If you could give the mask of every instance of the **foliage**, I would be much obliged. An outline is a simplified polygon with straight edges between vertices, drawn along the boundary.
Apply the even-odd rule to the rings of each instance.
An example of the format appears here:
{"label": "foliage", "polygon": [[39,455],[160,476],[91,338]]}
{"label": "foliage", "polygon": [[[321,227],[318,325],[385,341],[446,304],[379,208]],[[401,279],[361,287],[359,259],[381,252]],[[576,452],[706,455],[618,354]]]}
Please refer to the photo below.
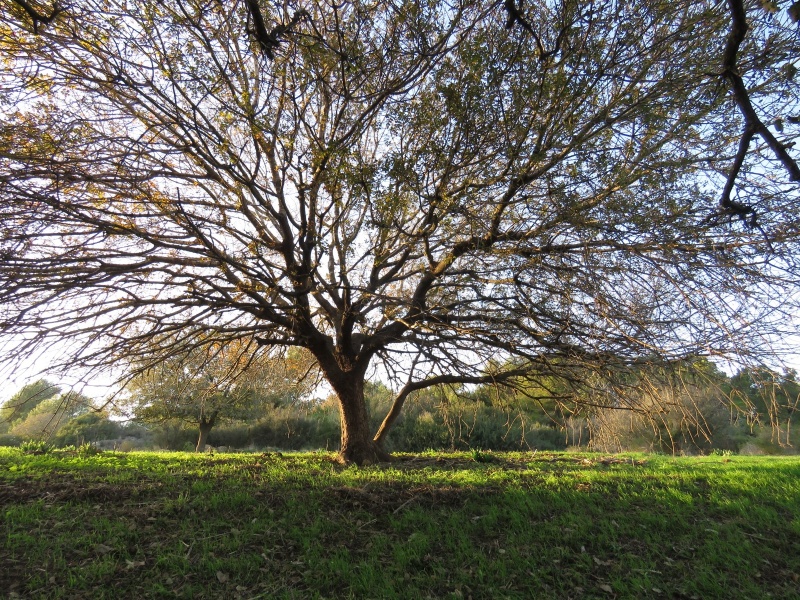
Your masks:
{"label": "foliage", "polygon": [[[694,354],[765,356],[770,342],[796,331],[798,257],[797,166],[788,152],[798,129],[789,114],[800,96],[794,62],[800,42],[787,12],[768,16],[758,3],[662,0],[528,3],[516,27],[495,0],[295,2],[278,6],[253,0],[211,4],[204,0],[92,0],[39,13],[21,0],[0,0],[0,99],[5,107],[0,114],[0,300],[9,357],[26,355],[68,338],[74,351],[61,365],[101,369],[127,359],[138,373],[232,344],[306,348],[338,397],[342,460],[368,463],[387,458],[383,447],[409,396],[437,385],[501,385],[544,372],[571,382],[578,373],[663,363]],[[385,374],[397,393],[374,437],[363,389],[369,373]],[[780,123],[780,140],[764,125]],[[760,135],[770,152],[750,142]]]}
{"label": "foliage", "polygon": [[67,421],[52,438],[55,444],[61,446],[69,444],[73,444],[81,447],[88,443],[119,438],[123,433],[123,429],[119,423],[111,420],[107,411],[90,411]]}
{"label": "foliage", "polygon": [[43,440],[26,440],[19,444],[19,450],[26,454],[48,454],[54,450],[54,446],[51,444]]}
{"label": "foliage", "polygon": [[12,422],[20,422],[39,405],[48,400],[58,395],[61,391],[59,387],[44,379],[40,379],[32,383],[25,385],[0,407],[0,426],[12,427]]}

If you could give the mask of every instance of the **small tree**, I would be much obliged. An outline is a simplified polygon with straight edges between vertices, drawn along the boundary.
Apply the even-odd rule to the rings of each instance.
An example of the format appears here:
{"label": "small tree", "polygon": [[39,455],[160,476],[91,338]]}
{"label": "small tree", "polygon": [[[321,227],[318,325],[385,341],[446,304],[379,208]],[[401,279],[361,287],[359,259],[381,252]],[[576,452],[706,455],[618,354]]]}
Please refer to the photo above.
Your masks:
{"label": "small tree", "polygon": [[12,434],[25,438],[38,439],[48,439],[58,433],[62,426],[70,420],[88,412],[92,409],[93,402],[91,398],[75,391],[70,391],[63,394],[55,395],[37,404],[23,418],[14,421],[10,430]]}
{"label": "small tree", "polygon": [[296,354],[285,360],[252,353],[255,345],[229,344],[224,346],[214,345],[202,347],[166,360],[159,365],[146,368],[133,377],[128,386],[129,398],[126,408],[138,420],[151,423],[173,421],[188,423],[198,428],[197,452],[204,451],[211,428],[225,421],[246,421],[255,419],[266,410],[280,403],[295,402],[313,380],[308,361],[304,364]]}
{"label": "small tree", "polygon": [[59,387],[44,379],[41,379],[32,383],[25,385],[0,407],[0,427],[5,427],[7,431],[11,426],[12,421],[20,422],[24,420],[31,411],[44,402],[56,396],[61,392]]}

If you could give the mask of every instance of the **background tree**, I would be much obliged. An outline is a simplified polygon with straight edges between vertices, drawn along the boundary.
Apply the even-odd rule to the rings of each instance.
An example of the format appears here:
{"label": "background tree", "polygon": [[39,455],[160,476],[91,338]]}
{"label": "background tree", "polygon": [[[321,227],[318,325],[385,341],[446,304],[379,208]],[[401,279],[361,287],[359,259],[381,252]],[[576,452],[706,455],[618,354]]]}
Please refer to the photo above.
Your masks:
{"label": "background tree", "polygon": [[[407,397],[437,384],[497,385],[546,370],[568,377],[579,368],[605,374],[642,363],[665,364],[693,354],[764,356],[772,351],[769,341],[797,330],[798,200],[789,148],[795,136],[797,33],[785,14],[769,15],[760,6],[692,0],[619,2],[562,0],[525,5],[524,25],[507,28],[503,3],[473,0],[289,2],[276,9],[253,0],[222,3],[205,0],[89,0],[69,9],[28,11],[20,0],[0,0],[0,94],[6,106],[0,113],[0,290],[2,333],[21,357],[56,340],[71,339],[74,351],[64,364],[103,369],[125,356],[144,372],[204,346],[206,355],[231,342],[256,339],[265,349],[293,345],[310,351],[337,397],[341,419],[341,459],[363,463],[388,458],[382,446]],[[364,393],[364,380],[373,373],[388,379],[397,395],[373,438]],[[762,125],[783,118],[779,140]],[[772,153],[750,144],[757,133]]]}
{"label": "background tree", "polygon": [[18,391],[0,407],[0,434],[8,431],[12,426],[12,422],[21,422],[39,405],[46,401],[58,396],[61,390],[58,386],[44,379],[40,379],[24,386]]}
{"label": "background tree", "polygon": [[138,421],[153,423],[176,421],[185,422],[197,427],[199,433],[196,448],[198,452],[205,449],[209,433],[215,425],[228,421],[241,421],[254,420],[270,408],[296,401],[313,379],[309,372],[309,366],[293,355],[288,361],[252,354],[253,346],[231,342],[223,346],[217,345],[205,346],[167,359],[155,366],[146,365],[128,384],[130,396],[125,408]]}
{"label": "background tree", "polygon": [[800,421],[800,387],[798,383],[796,371],[789,369],[781,374],[765,366],[742,369],[731,378],[731,388],[730,395],[734,405],[742,412],[747,423],[752,428],[757,425],[770,425],[773,433],[773,441],[780,446],[791,446],[792,425]]}
{"label": "background tree", "polygon": [[10,433],[21,438],[46,440],[58,433],[62,427],[72,419],[91,411],[93,407],[92,399],[77,391],[69,391],[64,393],[52,396],[43,401],[36,404],[23,418],[15,420],[11,423]]}

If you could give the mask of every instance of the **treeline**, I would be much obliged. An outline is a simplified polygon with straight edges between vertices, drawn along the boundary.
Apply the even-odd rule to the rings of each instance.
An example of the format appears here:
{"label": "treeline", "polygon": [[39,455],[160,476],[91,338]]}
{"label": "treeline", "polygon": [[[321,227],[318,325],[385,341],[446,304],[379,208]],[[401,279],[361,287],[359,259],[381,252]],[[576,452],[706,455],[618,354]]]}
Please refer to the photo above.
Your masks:
{"label": "treeline", "polygon": [[[428,449],[533,450],[559,450],[579,448],[610,452],[636,450],[681,454],[694,454],[721,451],[753,454],[794,452],[796,444],[794,429],[800,420],[800,389],[795,371],[777,372],[764,367],[744,369],[729,378],[708,361],[700,359],[668,371],[615,374],[588,374],[571,382],[546,379],[518,385],[514,390],[489,386],[432,388],[409,399],[387,442],[388,451],[420,452]],[[104,448],[194,450],[197,446],[198,426],[185,420],[169,419],[148,423],[137,417],[125,421],[93,408],[89,398],[62,394],[57,387],[42,380],[24,388],[0,409],[0,445],[15,445],[29,439],[45,439],[58,446],[92,443]],[[212,447],[228,449],[337,450],[339,442],[339,415],[334,398],[310,402],[293,395],[257,403],[258,412],[249,411],[247,419],[235,418],[220,421],[204,439]],[[380,382],[370,382],[365,391],[374,431],[392,403],[392,392]]]}

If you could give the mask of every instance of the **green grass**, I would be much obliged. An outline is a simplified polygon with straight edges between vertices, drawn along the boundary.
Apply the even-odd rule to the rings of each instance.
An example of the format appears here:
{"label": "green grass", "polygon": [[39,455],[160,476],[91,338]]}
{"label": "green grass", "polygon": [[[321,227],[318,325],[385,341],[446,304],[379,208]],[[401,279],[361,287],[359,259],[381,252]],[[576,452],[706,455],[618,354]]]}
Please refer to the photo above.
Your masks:
{"label": "green grass", "polygon": [[586,454],[493,454],[478,462],[470,453],[402,456],[392,464],[363,468],[337,466],[328,454],[215,455],[128,453],[26,455],[15,449],[0,450],[0,598],[521,598],[800,598],[800,458],[722,457],[682,458],[630,455],[611,458]]}

